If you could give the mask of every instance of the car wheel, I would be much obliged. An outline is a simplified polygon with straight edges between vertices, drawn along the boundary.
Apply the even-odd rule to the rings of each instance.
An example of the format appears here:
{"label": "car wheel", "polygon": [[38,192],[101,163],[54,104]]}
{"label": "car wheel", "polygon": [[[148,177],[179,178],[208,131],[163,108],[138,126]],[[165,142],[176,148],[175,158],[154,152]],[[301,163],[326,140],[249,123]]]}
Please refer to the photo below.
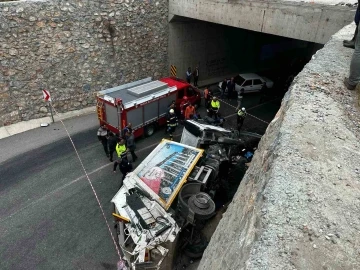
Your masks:
{"label": "car wheel", "polygon": [[153,135],[155,131],[155,127],[154,124],[150,124],[145,127],[145,131],[144,132],[146,137],[149,137]]}

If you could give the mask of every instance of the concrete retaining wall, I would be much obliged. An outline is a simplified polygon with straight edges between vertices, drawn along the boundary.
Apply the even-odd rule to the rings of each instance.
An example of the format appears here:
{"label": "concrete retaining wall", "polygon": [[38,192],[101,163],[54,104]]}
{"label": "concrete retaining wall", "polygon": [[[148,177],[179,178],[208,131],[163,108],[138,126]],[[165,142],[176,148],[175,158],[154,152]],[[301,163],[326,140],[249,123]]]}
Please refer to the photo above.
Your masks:
{"label": "concrete retaining wall", "polygon": [[100,1],[81,0],[71,1],[54,0],[50,1],[29,1],[0,3],[0,126],[6,125],[21,121],[48,116],[48,111],[42,99],[42,89],[50,90],[55,108],[60,112],[75,110],[94,105],[94,92],[126,82],[151,76],[158,78],[169,74],[167,62],[168,30],[168,2],[164,0],[153,1],[131,0],[122,0]]}
{"label": "concrete retaining wall", "polygon": [[343,79],[348,73],[350,60],[353,50],[342,47],[342,40],[351,38],[355,27],[351,25],[343,29],[333,36],[323,49],[319,51],[296,78],[283,100],[281,108],[269,126],[259,145],[252,162],[233,200],[218,226],[204,254],[198,269],[203,270],[231,269],[235,270],[246,269],[315,269],[360,269],[359,251],[360,247],[359,235],[360,229],[360,168],[359,164],[360,150],[360,116],[357,102],[360,92],[350,91],[343,86]]}

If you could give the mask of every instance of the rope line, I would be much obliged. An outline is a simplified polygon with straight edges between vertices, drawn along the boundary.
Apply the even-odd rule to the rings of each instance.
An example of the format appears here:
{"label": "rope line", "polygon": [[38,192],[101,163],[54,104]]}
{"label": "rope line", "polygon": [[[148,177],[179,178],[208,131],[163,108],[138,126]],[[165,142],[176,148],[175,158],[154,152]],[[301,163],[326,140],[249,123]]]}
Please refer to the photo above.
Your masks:
{"label": "rope line", "polygon": [[68,130],[65,125],[63,121],[60,117],[58,113],[52,105],[50,101],[50,105],[56,114],[59,118],[59,120],[63,126],[72,145],[79,161],[84,172],[87,180],[91,187],[93,193],[96,199],[108,229],[114,245],[117,253],[119,257],[119,261],[117,264],[118,270],[127,270],[125,263],[122,259],[119,248],[118,247],[115,240],[114,236],[112,232],[104,211],[100,201],[94,187],[86,170],[81,159],[76,147],[70,135]]}
{"label": "rope line", "polygon": [[[269,124],[269,122],[263,120],[247,112],[253,109],[263,105],[270,103],[280,98],[276,98],[274,99],[269,101],[252,107],[250,108],[246,111],[247,115],[256,119],[266,124]],[[235,109],[238,108],[233,105],[227,102],[222,99],[217,97],[217,99],[221,101],[223,103]],[[237,115],[236,113],[234,114],[232,114],[225,117],[223,118],[228,118]],[[214,97],[214,95],[210,95],[210,97]]]}

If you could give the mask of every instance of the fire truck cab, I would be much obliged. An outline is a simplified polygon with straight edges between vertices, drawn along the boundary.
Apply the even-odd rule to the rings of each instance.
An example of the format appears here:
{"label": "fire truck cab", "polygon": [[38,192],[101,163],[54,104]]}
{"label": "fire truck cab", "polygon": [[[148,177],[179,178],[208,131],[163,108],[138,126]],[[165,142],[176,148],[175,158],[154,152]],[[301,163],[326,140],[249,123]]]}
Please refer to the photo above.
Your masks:
{"label": "fire truck cab", "polygon": [[183,80],[173,77],[164,78],[159,80],[153,80],[150,77],[105,90],[99,91],[97,95],[97,114],[101,125],[105,124],[109,130],[117,134],[124,135],[120,132],[125,128],[128,123],[132,123],[135,137],[146,136],[151,136],[158,127],[166,124],[166,116],[168,111],[168,107],[174,100],[178,111],[184,96],[187,96],[189,102],[195,105],[200,105],[201,97],[199,90]]}

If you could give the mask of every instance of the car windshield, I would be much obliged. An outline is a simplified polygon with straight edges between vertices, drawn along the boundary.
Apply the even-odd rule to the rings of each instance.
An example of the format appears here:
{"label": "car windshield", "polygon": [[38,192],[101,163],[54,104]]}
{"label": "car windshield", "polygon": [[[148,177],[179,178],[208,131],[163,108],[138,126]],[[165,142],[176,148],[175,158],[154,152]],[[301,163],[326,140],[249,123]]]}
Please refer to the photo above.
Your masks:
{"label": "car windshield", "polygon": [[245,79],[239,75],[238,75],[234,77],[234,81],[237,85],[241,85],[240,86],[244,83]]}

